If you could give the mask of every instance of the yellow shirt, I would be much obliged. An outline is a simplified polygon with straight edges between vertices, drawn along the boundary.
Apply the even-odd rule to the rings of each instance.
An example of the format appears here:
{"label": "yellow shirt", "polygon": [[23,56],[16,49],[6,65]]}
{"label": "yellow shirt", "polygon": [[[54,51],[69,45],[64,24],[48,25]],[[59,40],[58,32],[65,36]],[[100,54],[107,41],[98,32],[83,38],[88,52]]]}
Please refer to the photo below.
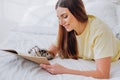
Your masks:
{"label": "yellow shirt", "polygon": [[79,57],[83,58],[84,59],[98,59],[111,56],[112,57],[112,61],[114,61],[118,60],[118,59],[120,56],[120,40],[116,39],[113,34],[109,27],[106,24],[96,17],[91,15],[88,15],[89,19],[88,18],[88,23],[84,31],[81,35],[76,35],[78,45]]}

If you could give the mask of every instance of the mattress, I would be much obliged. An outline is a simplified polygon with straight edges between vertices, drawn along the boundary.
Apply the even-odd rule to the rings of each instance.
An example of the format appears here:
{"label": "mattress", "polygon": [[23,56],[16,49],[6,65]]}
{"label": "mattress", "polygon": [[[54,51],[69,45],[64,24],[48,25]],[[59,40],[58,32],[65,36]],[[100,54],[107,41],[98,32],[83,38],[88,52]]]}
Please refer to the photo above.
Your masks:
{"label": "mattress", "polygon": [[[0,80],[98,80],[98,79],[90,77],[88,77],[77,75],[65,74],[61,74],[53,75],[49,73],[43,69],[37,64],[20,57],[1,51],[0,52]],[[56,35],[41,34],[31,33],[16,31],[12,31],[11,33],[5,42],[0,47],[2,49],[14,49],[18,51],[23,51],[21,52],[27,53],[27,51],[31,48],[36,45],[40,47],[41,48],[48,48],[51,43],[53,43],[56,37]],[[58,57],[57,57],[49,62],[52,64],[53,64],[57,63],[69,68],[74,69],[83,70],[81,71],[90,70],[95,70],[95,62],[93,61],[84,60],[80,59],[79,60],[69,59],[62,59]],[[120,60],[112,63],[111,64],[110,79],[108,80],[119,80],[120,78],[120,70],[119,68],[120,64]]]}

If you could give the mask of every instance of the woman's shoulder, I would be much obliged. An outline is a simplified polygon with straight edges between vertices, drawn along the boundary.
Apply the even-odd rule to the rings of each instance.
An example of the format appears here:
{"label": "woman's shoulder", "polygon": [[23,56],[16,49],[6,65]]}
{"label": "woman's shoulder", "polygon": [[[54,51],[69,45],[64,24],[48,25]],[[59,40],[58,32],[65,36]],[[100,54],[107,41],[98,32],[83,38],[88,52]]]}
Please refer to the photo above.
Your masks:
{"label": "woman's shoulder", "polygon": [[92,15],[88,15],[88,18],[90,23],[98,25],[99,24],[105,24],[105,22],[104,22],[99,18],[96,16]]}
{"label": "woman's shoulder", "polygon": [[89,24],[92,28],[92,26],[96,26],[97,27],[96,25],[98,25],[102,23],[100,19],[97,17],[93,15],[88,15]]}
{"label": "woman's shoulder", "polygon": [[88,15],[89,22],[90,26],[92,26],[96,28],[106,28],[107,27],[108,28],[109,27],[106,23],[96,16],[92,15]]}
{"label": "woman's shoulder", "polygon": [[108,32],[112,33],[112,31],[108,25],[106,23],[96,16],[92,15],[88,15],[89,21],[90,31],[94,32],[92,31],[96,32],[105,33],[103,32]]}

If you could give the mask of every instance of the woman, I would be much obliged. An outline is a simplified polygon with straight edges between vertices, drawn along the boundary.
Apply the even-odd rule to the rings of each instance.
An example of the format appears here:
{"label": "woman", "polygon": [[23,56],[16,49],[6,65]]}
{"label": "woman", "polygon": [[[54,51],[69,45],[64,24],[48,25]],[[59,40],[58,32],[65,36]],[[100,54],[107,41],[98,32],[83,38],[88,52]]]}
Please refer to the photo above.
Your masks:
{"label": "woman", "polygon": [[58,1],[55,8],[57,13],[57,16],[59,20],[59,30],[58,35],[57,44],[53,44],[49,49],[49,51],[53,53],[55,56],[57,53],[59,54],[61,58],[68,58],[77,59],[81,58],[83,59],[94,60],[96,64],[96,70],[86,71],[75,70],[64,67],[58,64],[54,64],[50,65],[40,64],[40,66],[49,72],[53,74],[73,74],[77,75],[90,76],[96,78],[109,78],[110,76],[110,65],[112,61],[115,61],[119,59],[120,55],[120,41],[116,39],[113,35],[112,31],[110,30],[106,24],[96,17],[91,15],[87,15],[83,4],[82,0],[58,0]]}

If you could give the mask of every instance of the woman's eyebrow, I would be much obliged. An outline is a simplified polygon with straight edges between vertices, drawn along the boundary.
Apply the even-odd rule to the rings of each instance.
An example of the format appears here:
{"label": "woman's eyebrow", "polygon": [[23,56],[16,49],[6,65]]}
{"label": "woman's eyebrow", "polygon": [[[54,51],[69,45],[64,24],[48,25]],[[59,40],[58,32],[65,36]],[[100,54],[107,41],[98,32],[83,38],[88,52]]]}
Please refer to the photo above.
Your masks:
{"label": "woman's eyebrow", "polygon": [[[60,17],[61,17],[67,13],[63,13],[59,15],[61,16]],[[58,15],[56,16],[59,17]]]}

